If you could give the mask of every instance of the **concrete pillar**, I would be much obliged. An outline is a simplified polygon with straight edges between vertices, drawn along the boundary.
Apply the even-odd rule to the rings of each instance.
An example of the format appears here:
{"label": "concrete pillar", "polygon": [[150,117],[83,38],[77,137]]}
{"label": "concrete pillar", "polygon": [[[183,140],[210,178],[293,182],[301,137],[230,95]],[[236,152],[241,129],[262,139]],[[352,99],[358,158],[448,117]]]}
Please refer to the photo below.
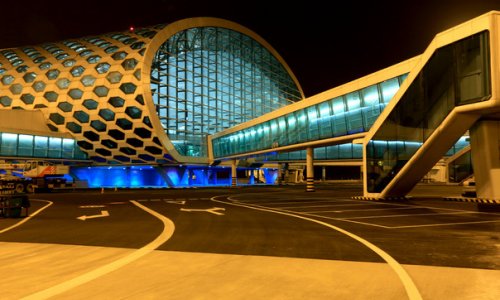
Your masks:
{"label": "concrete pillar", "polygon": [[237,164],[237,160],[232,160],[231,163],[231,186],[234,187],[237,185],[237,167],[236,169]]}
{"label": "concrete pillar", "polygon": [[500,121],[478,121],[470,130],[470,138],[472,161],[474,173],[477,197],[479,198],[492,199],[500,199],[500,127]]}
{"label": "concrete pillar", "polygon": [[325,182],[326,180],[326,166],[322,166],[322,181]]}
{"label": "concrete pillar", "polygon": [[313,148],[309,146],[306,150],[306,170],[307,174],[306,181],[306,191],[309,192],[313,192],[315,191],[314,184],[314,178],[313,157]]}
{"label": "concrete pillar", "polygon": [[277,184],[280,185],[282,184],[282,180],[281,176],[282,178],[283,167],[282,163],[278,163],[278,168],[277,172],[278,172],[277,180]]}

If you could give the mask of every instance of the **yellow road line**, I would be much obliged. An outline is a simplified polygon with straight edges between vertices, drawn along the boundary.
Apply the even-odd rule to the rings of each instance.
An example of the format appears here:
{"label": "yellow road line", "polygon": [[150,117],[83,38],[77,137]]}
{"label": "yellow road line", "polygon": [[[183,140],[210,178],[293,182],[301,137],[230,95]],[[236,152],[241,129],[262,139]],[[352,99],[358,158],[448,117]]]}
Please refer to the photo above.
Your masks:
{"label": "yellow road line", "polygon": [[[373,244],[362,238],[341,228],[318,220],[295,214],[276,210],[252,206],[238,203],[234,203],[217,200],[216,197],[212,197],[211,201],[237,206],[244,207],[256,210],[265,211],[289,216],[309,221],[328,227],[346,235],[358,241],[373,251],[383,259],[393,269],[400,279],[410,300],[423,300],[416,286],[410,276],[398,262],[387,253]],[[235,200],[230,197],[226,198],[229,200]]]}
{"label": "yellow road line", "polygon": [[48,202],[48,204],[47,204],[33,213],[29,216],[20,221],[13,225],[4,229],[0,230],[0,234],[15,228],[23,224],[28,221],[39,213],[53,204],[53,202],[52,201],[44,200],[33,199],[30,201],[37,201],[44,202]]}
{"label": "yellow road line", "polygon": [[100,277],[118,269],[138,259],[151,252],[164,243],[173,235],[175,228],[174,223],[169,219],[153,210],[150,209],[133,200],[130,201],[130,202],[159,219],[163,222],[164,228],[161,234],[148,244],[128,255],[115,261],[97,268],[96,269],[64,282],[33,294],[21,299],[28,299],[33,300],[46,299],[62,293]]}

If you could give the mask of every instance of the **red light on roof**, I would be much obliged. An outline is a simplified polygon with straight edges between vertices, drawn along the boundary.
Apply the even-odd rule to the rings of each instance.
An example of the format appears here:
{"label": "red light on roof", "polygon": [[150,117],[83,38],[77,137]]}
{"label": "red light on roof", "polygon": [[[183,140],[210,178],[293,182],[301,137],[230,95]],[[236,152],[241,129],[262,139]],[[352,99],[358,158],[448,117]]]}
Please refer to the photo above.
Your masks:
{"label": "red light on roof", "polygon": [[130,26],[129,29],[129,31],[132,31],[130,32],[134,31],[135,27],[134,29],[134,26]]}

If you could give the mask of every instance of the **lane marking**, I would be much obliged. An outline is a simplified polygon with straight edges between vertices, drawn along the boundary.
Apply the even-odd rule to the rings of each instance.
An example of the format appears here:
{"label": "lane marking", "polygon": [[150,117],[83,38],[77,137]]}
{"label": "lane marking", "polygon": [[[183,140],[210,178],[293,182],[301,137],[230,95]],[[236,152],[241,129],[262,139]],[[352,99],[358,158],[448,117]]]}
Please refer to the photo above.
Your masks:
{"label": "lane marking", "polygon": [[104,205],[81,205],[83,206],[79,206],[79,208],[102,208],[107,206]]}
{"label": "lane marking", "polygon": [[[267,201],[264,203],[271,205],[293,204],[300,204],[305,203],[303,204],[316,203],[329,203],[348,202],[357,202],[359,203],[361,201],[349,200],[324,200],[312,201],[300,200],[298,201],[271,201],[267,202]],[[242,201],[237,201],[240,203],[246,203],[248,202]],[[261,199],[260,202],[263,202]],[[250,204],[252,203],[254,202],[250,202]]]}
{"label": "lane marking", "polygon": [[321,205],[303,206],[296,206],[280,207],[276,207],[274,208],[282,209],[301,208],[306,208],[325,207],[329,207],[348,206],[353,206],[366,205],[369,203],[354,203],[350,204],[346,204],[330,205]]}
{"label": "lane marking", "polygon": [[101,210],[101,213],[96,215],[91,215],[89,216],[85,215],[75,218],[84,221],[88,219],[99,218],[103,217],[107,217],[110,216],[109,212],[106,210]]}
{"label": "lane marking", "polygon": [[[348,217],[344,219],[351,219],[349,220],[356,219],[364,219],[375,218],[373,219],[380,218],[403,217],[407,217],[407,216],[411,217],[416,216],[416,217],[421,216],[433,216],[446,215],[467,214],[477,214],[477,212],[471,212],[458,212],[438,213],[429,213],[417,214],[419,213],[411,214],[390,215],[371,216],[353,217]],[[339,218],[342,219],[344,218]]]}
{"label": "lane marking", "polygon": [[23,224],[28,221],[39,213],[47,208],[53,204],[53,201],[34,199],[29,200],[31,201],[48,202],[48,204],[47,204],[33,213],[31,214],[27,217],[15,224],[2,230],[0,230],[0,234],[15,228]]}
{"label": "lane marking", "polygon": [[[384,203],[373,201],[372,200],[371,204],[384,205],[390,205],[407,207],[422,208],[440,210],[456,211],[461,212],[467,212],[471,210],[456,209],[446,208],[435,207],[429,206],[409,205],[407,204],[389,203]],[[500,216],[500,213],[485,212],[481,212],[479,213],[486,214]]]}
{"label": "lane marking", "polygon": [[372,209],[368,208],[362,209],[347,209],[331,211],[332,210],[322,211],[312,211],[315,213],[332,212],[336,212],[336,213],[340,212],[344,212],[363,211],[381,211],[394,210],[413,209],[418,209],[420,208],[410,207],[401,207],[399,208],[380,208]]}
{"label": "lane marking", "polygon": [[[211,201],[237,206],[280,214],[301,219],[319,224],[335,230],[352,238],[361,243],[373,251],[388,263],[388,264],[398,276],[404,287],[409,299],[412,300],[423,300],[415,284],[409,275],[399,263],[387,253],[368,241],[362,238],[339,227],[314,219],[290,213],[263,208],[253,207],[249,205],[221,201],[216,199],[219,196],[211,197]],[[227,197],[225,198],[229,199],[232,197]]]}
{"label": "lane marking", "polygon": [[414,228],[423,227],[442,226],[461,225],[473,224],[490,223],[500,222],[500,220],[491,220],[489,221],[478,221],[464,222],[450,223],[434,224],[414,225],[400,226],[388,227],[391,228],[397,229],[402,228]]}
{"label": "lane marking", "polygon": [[186,204],[186,200],[168,200],[164,199],[164,202],[174,204],[184,205]]}
{"label": "lane marking", "polygon": [[181,208],[180,211],[191,212],[206,212],[211,213],[217,215],[224,215],[224,213],[218,211],[225,211],[225,208],[217,207],[212,207],[214,208],[202,209],[191,209]]}
{"label": "lane marking", "polygon": [[[422,297],[411,277],[399,263],[386,252],[363,238],[339,227],[326,223],[322,221],[295,214],[263,208],[255,207],[248,205],[221,201],[216,199],[219,195],[211,198],[212,201],[258,210],[270,212],[301,219],[319,224],[340,232],[354,239],[367,247],[383,259],[392,269],[398,276],[402,283],[410,300],[422,300]],[[225,198],[229,199],[232,197],[227,197]]]}
{"label": "lane marking", "polygon": [[[310,213],[297,211],[280,209],[281,208],[276,208],[263,206],[251,203],[252,204],[241,204],[243,205],[247,205],[259,208],[272,210],[275,211],[280,211],[288,213],[293,213],[322,218],[346,222],[358,224],[369,226],[382,228],[387,229],[391,229],[391,227],[375,224],[362,222],[358,221],[354,221],[332,217],[317,215]],[[227,199],[231,201],[233,200],[229,199]],[[237,204],[239,203],[234,203]]]}
{"label": "lane marking", "polygon": [[163,230],[153,241],[132,253],[113,262],[104,265],[74,278],[61,283],[23,298],[21,299],[32,300],[46,299],[62,293],[100,277],[118,269],[150,253],[168,240],[173,235],[175,228],[174,223],[169,219],[153,210],[146,207],[134,200],[130,200],[131,203],[162,221],[164,226]]}

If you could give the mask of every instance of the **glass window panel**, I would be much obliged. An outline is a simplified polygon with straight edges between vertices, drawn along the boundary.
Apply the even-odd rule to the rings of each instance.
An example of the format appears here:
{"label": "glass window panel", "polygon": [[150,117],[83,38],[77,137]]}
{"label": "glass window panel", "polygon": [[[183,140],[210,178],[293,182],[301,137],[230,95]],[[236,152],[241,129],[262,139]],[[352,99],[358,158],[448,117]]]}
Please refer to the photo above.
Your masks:
{"label": "glass window panel", "polygon": [[308,134],[309,136],[309,140],[314,140],[319,139],[319,133],[318,118],[318,114],[316,105],[307,108],[308,122],[308,128],[309,130]]}
{"label": "glass window panel", "polygon": [[352,144],[341,144],[343,145],[339,145],[339,159],[352,159],[353,157],[352,148]]}
{"label": "glass window panel", "polygon": [[304,109],[302,109],[296,112],[298,133],[298,140],[299,142],[303,142],[307,141],[308,137],[308,129],[307,116]]}
{"label": "glass window panel", "polygon": [[47,157],[48,153],[48,137],[39,136],[35,136],[34,141],[35,145],[34,154],[35,157]]}
{"label": "glass window panel", "polygon": [[374,85],[369,87],[365,88],[361,91],[363,97],[364,105],[365,107],[369,106],[376,105],[379,103],[379,97],[377,85]]}
{"label": "glass window panel", "polygon": [[1,136],[1,143],[0,152],[2,155],[9,156],[16,156],[17,154],[17,148],[18,136],[17,134],[7,133],[2,133]]}
{"label": "glass window panel", "polygon": [[69,159],[74,158],[74,154],[75,142],[73,139],[68,139],[64,138],[62,141],[62,154],[63,158],[67,158]]}
{"label": "glass window panel", "polygon": [[349,112],[350,111],[358,108],[362,105],[360,97],[358,92],[354,92],[346,95],[346,101]]}
{"label": "glass window panel", "polygon": [[297,120],[295,116],[295,113],[292,112],[286,116],[288,125],[288,137],[290,144],[292,144],[297,143],[298,139],[298,131]]}
{"label": "glass window panel", "polygon": [[288,139],[288,135],[285,117],[280,117],[276,120],[278,120],[279,132],[279,144],[280,146],[284,146],[289,144]]}
{"label": "glass window panel", "polygon": [[21,156],[29,156],[29,157],[33,156],[33,136],[31,135],[19,135],[19,140],[18,155]]}
{"label": "glass window panel", "polygon": [[61,156],[61,144],[62,140],[61,138],[51,137],[49,139],[49,151],[48,156],[52,158],[60,158]]}
{"label": "glass window panel", "polygon": [[327,138],[332,137],[331,119],[332,113],[330,107],[330,101],[326,101],[318,105],[319,109],[320,116],[319,123],[320,134],[320,138]]}
{"label": "glass window panel", "polygon": [[362,132],[364,131],[363,121],[361,109],[355,109],[357,110],[347,112],[346,115],[347,121],[347,130],[348,134],[352,134]]}
{"label": "glass window panel", "polygon": [[326,159],[326,147],[321,147],[317,148],[314,148],[314,159],[322,160]]}
{"label": "glass window panel", "polygon": [[380,85],[382,93],[383,103],[388,103],[396,93],[399,89],[399,85],[397,77],[392,79],[388,80],[381,83]]}

